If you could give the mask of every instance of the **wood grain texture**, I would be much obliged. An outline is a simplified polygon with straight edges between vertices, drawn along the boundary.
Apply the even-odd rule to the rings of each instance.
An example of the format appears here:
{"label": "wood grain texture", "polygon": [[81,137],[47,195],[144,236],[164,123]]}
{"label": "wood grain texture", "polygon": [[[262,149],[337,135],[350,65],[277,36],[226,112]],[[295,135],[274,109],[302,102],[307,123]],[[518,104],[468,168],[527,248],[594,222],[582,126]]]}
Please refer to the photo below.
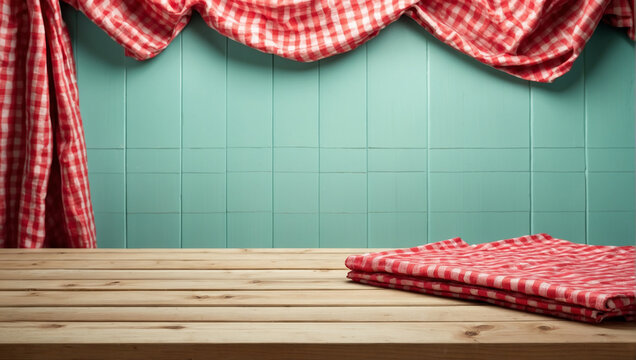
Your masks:
{"label": "wood grain texture", "polygon": [[371,288],[365,285],[348,281],[340,274],[339,278],[323,279],[269,280],[264,275],[262,279],[224,279],[210,280],[206,279],[188,280],[140,280],[136,279],[128,280],[10,280],[0,280],[0,290],[27,290],[31,291],[46,290],[186,290],[309,290],[380,290],[380,288]]}
{"label": "wood grain texture", "polygon": [[131,291],[74,291],[70,292],[58,291],[0,291],[0,306],[168,306],[172,305],[183,306],[388,306],[432,306],[465,305],[464,301],[431,296],[396,290],[379,291],[372,289],[370,290],[282,290],[238,291],[143,291],[139,290]]}
{"label": "wood grain texture", "polygon": [[231,359],[331,359],[336,358],[369,359],[401,358],[408,359],[539,359],[574,356],[578,359],[633,359],[636,354],[636,324],[616,321],[595,325],[573,322],[466,301],[364,286],[347,281],[343,260],[348,253],[364,253],[365,249],[236,250],[177,250],[80,251],[76,250],[0,251],[0,359],[92,359],[105,358],[134,359],[207,358],[211,354]]}
{"label": "wood grain texture", "polygon": [[208,260],[120,260],[112,260],[68,261],[62,260],[3,260],[0,264],[0,269],[131,269],[172,269],[201,270],[210,269],[261,269],[265,270],[286,269],[345,269],[344,258],[321,260],[310,259],[306,260],[291,258],[252,260],[248,259]]}
{"label": "wood grain texture", "polygon": [[335,323],[233,322],[200,323],[180,322],[0,322],[0,343],[25,344],[33,343],[102,344],[135,343],[213,343],[226,344],[273,343],[296,344],[310,343],[351,344],[385,344],[396,343],[411,344],[457,344],[472,342],[496,344],[581,343],[583,338],[588,342],[612,344],[636,342],[636,329],[627,323],[598,326],[573,322],[474,322],[461,321],[457,322],[389,322],[361,323],[339,322]]}
{"label": "wood grain texture", "polygon": [[174,307],[141,307],[123,306],[99,307],[0,307],[0,321],[5,321],[102,322],[127,322],[146,321],[169,322],[173,321],[192,322],[358,322],[452,322],[459,318],[469,321],[487,321],[491,322],[510,321],[556,321],[546,316],[499,308],[487,305],[462,305],[453,306],[413,306],[409,307],[399,306],[350,306],[328,307],[321,306],[287,307]]}
{"label": "wood grain texture", "polygon": [[111,280],[134,279],[161,280],[218,280],[225,279],[229,280],[236,279],[243,280],[247,279],[254,280],[294,280],[303,279],[307,280],[334,279],[343,280],[346,274],[347,270],[269,270],[265,272],[260,270],[112,270],[108,269],[92,270],[45,269],[43,270],[0,270],[0,279],[24,280],[31,279],[35,280],[46,279],[90,279]]}
{"label": "wood grain texture", "polygon": [[[122,260],[176,260],[172,252],[126,252],[122,253],[94,252],[72,252],[52,251],[50,252],[18,253],[9,253],[0,255],[0,260],[5,261],[16,261],[15,254],[24,254],[28,256],[30,260],[61,260],[65,261],[72,260],[88,261],[97,260],[124,261]],[[271,253],[273,252],[247,252],[243,253],[239,252],[219,251],[217,252],[196,252],[180,254],[179,261],[188,260],[213,260],[217,259],[250,260],[250,261],[292,259],[296,255],[303,260],[340,261],[344,262],[347,256],[354,252],[326,253],[311,253],[289,252]]]}
{"label": "wood grain texture", "polygon": [[[258,254],[262,253],[279,254],[348,254],[374,252],[389,250],[389,248],[366,248],[362,249],[358,248],[221,248],[217,249],[211,248],[200,249],[180,249],[178,254],[249,254],[254,253]],[[20,254],[35,255],[43,253],[60,255],[69,254],[83,254],[87,255],[96,254],[117,254],[126,256],[144,254],[173,254],[175,249],[157,248],[131,249],[115,248],[107,248],[85,249],[72,248],[56,249],[51,248],[31,249],[19,249],[4,249],[0,252],[0,256],[6,257],[12,254]]]}

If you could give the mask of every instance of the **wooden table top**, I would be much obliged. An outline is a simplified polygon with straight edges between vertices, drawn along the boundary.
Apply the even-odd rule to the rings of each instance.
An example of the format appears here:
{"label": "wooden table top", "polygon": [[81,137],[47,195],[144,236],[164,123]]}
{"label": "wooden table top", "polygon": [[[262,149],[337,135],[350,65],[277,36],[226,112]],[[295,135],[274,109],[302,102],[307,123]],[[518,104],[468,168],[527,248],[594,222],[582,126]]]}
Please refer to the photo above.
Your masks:
{"label": "wooden table top", "polygon": [[636,323],[614,322],[592,325],[521,312],[478,303],[372,287],[350,282],[345,277],[344,259],[347,255],[372,251],[368,249],[273,249],[137,250],[99,249],[95,250],[61,249],[34,250],[0,249],[0,359],[92,359],[105,358],[128,359],[208,358],[251,359],[409,359],[636,359]]}

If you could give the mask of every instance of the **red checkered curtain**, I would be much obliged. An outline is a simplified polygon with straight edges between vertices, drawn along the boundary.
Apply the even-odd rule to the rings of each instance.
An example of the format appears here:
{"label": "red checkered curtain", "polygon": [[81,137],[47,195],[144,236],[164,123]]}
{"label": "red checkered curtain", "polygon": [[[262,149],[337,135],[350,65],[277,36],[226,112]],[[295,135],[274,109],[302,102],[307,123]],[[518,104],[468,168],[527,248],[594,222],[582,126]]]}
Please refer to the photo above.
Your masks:
{"label": "red checkered curtain", "polygon": [[[628,0],[353,0],[346,1],[331,0],[65,0],[85,14],[125,48],[128,55],[141,60],[153,57],[163,50],[187,24],[193,10],[199,12],[208,25],[226,36],[259,50],[299,61],[312,61],[354,49],[378,34],[380,30],[403,15],[409,16],[440,40],[488,65],[527,80],[549,82],[568,71],[602,17],[613,26],[626,27],[630,38],[634,38],[633,4]],[[87,178],[86,153],[79,111],[77,85],[68,33],[61,18],[59,0],[4,0],[0,5],[0,179],[0,247],[91,247],[95,246],[95,232]]]}
{"label": "red checkered curtain", "polygon": [[602,18],[614,26],[627,28],[630,37],[634,40],[633,0],[344,0],[64,0],[80,10],[125,48],[128,55],[141,60],[153,57],[163,50],[187,24],[193,10],[199,12],[208,25],[227,37],[264,52],[299,61],[313,61],[354,49],[377,35],[379,31],[403,15],[409,16],[440,40],[460,51],[486,64],[523,79],[542,82],[550,82],[568,71]]}
{"label": "red checkered curtain", "polygon": [[89,192],[85,145],[79,109],[77,85],[69,36],[61,17],[60,6],[58,0],[3,0],[0,6],[0,247],[95,247],[95,230]]}

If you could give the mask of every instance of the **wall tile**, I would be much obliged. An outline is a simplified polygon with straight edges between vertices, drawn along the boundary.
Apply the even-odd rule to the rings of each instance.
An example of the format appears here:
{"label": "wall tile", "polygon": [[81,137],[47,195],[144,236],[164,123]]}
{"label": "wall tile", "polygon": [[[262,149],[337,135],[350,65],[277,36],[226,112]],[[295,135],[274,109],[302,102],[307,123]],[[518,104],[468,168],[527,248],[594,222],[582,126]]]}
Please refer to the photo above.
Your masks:
{"label": "wall tile", "polygon": [[126,155],[127,161],[126,165],[128,173],[180,173],[181,169],[181,154],[179,149],[129,149]]}
{"label": "wall tile", "polygon": [[98,248],[126,248],[126,229],[125,218],[126,216],[124,212],[116,213],[104,213],[95,211],[95,221],[97,237],[97,244]]}
{"label": "wall tile", "polygon": [[318,187],[319,175],[316,173],[274,173],[274,212],[306,212],[304,213],[318,212],[319,192],[319,185]]}
{"label": "wall tile", "polygon": [[526,235],[530,233],[529,220],[529,212],[465,212],[463,213],[430,213],[429,224],[429,242],[434,242],[460,236],[464,241],[470,244],[489,242],[498,240]]}
{"label": "wall tile", "polygon": [[616,246],[635,245],[636,233],[635,229],[636,219],[636,212],[590,212],[588,220],[588,244],[597,245],[614,245]]}
{"label": "wall tile", "polygon": [[160,54],[154,58],[143,63],[131,58],[126,58],[126,147],[131,148],[179,148],[181,144],[181,82],[180,75],[181,65],[180,37],[178,37]]}
{"label": "wall tile", "polygon": [[464,172],[487,171],[529,171],[529,149],[432,149],[430,152],[430,171],[435,172]]}
{"label": "wall tile", "polygon": [[366,172],[366,149],[320,149],[320,168],[321,172]]}
{"label": "wall tile", "polygon": [[323,214],[320,214],[320,247],[325,248],[360,248],[367,247],[367,214]]}
{"label": "wall tile", "polygon": [[319,214],[274,214],[274,248],[315,248],[319,247]]}
{"label": "wall tile", "polygon": [[534,211],[585,211],[585,173],[534,173],[532,176],[532,183],[533,189],[532,193],[533,207]]}
{"label": "wall tile", "polygon": [[533,171],[546,171],[553,172],[576,171],[583,172],[585,169],[585,150],[581,148],[545,149],[539,148],[535,148],[532,155],[533,165]]}
{"label": "wall tile", "polygon": [[272,233],[272,213],[263,212],[261,213],[227,213],[227,248],[271,248],[273,244]]}
{"label": "wall tile", "polygon": [[80,106],[87,148],[124,148],[126,135],[125,126],[126,112],[125,105],[127,100],[126,91],[126,77],[125,58],[123,49],[96,26],[82,13],[77,12],[76,45],[74,49],[76,60],[77,76],[80,100]]}
{"label": "wall tile", "polygon": [[318,170],[319,164],[319,149],[315,148],[274,148],[274,162],[273,166],[275,171],[279,172],[283,171],[288,172],[314,172]]}
{"label": "wall tile", "polygon": [[224,147],[226,143],[226,73],[227,39],[215,31],[211,31],[200,16],[193,16],[188,26],[182,32],[182,54],[183,64],[182,71],[183,93],[183,147]]}
{"label": "wall tile", "polygon": [[272,173],[227,173],[227,210],[231,212],[238,211],[256,212],[261,211],[272,211]]}
{"label": "wall tile", "polygon": [[529,211],[530,204],[529,199],[529,178],[528,173],[505,173],[494,172],[490,173],[430,173],[429,178],[430,184],[429,205],[430,211]]}
{"label": "wall tile", "polygon": [[532,228],[531,233],[546,233],[554,237],[559,238],[578,243],[586,243],[586,229],[585,211],[578,212],[537,212],[532,215]]}
{"label": "wall tile", "polygon": [[182,215],[182,244],[184,248],[225,248],[226,242],[226,214],[224,213],[185,214]]}
{"label": "wall tile", "polygon": [[132,213],[180,213],[180,174],[127,174],[127,212]]}
{"label": "wall tile", "polygon": [[302,63],[278,57],[274,57],[273,95],[273,134],[275,146],[318,146],[318,126],[319,80],[318,63]]}
{"label": "wall tile", "polygon": [[320,61],[320,145],[324,147],[366,147],[366,45],[362,45],[354,51],[325,59]]}
{"label": "wall tile", "polygon": [[182,165],[184,173],[224,173],[226,169],[226,149],[182,149]]}
{"label": "wall tile", "polygon": [[587,147],[626,147],[633,148],[635,144],[634,99],[634,67],[635,55],[633,42],[626,37],[621,29],[613,29],[606,25],[601,24],[587,44],[584,54],[585,58],[585,77],[587,132]]}
{"label": "wall tile", "polygon": [[[426,92],[427,76],[426,71],[412,71],[416,69],[423,69],[422,65],[427,57],[427,39],[422,28],[414,22],[395,22],[368,44],[368,139],[370,147],[425,147],[427,143],[427,96]],[[409,51],[404,51],[404,41],[409,43]]]}
{"label": "wall tile", "polygon": [[511,77],[458,53],[446,45],[438,41],[430,41],[428,50],[429,66],[429,126],[430,148],[488,148],[499,147],[516,148],[529,146],[529,87],[528,82]]}
{"label": "wall tile", "polygon": [[369,213],[369,247],[383,247],[396,248],[411,247],[427,243],[427,214],[423,212],[415,213]]}
{"label": "wall tile", "polygon": [[328,174],[320,174],[320,211],[323,212],[349,213],[362,212],[366,213],[367,209],[367,201],[366,174]]}
{"label": "wall tile", "polygon": [[113,174],[107,173],[89,173],[89,179],[91,194],[91,198],[93,205],[94,212],[124,212],[126,197],[125,177],[123,173],[117,173]]}
{"label": "wall tile", "polygon": [[585,139],[584,134],[585,119],[584,68],[584,56],[580,56],[575,62],[570,72],[558,79],[553,83],[531,83],[531,106],[533,147],[583,147]]}
{"label": "wall tile", "polygon": [[588,163],[590,171],[606,171],[610,172],[614,171],[616,172],[623,171],[634,172],[636,161],[635,157],[636,149],[588,149]]}
{"label": "wall tile", "polygon": [[87,153],[88,169],[89,173],[123,173],[125,169],[124,153],[124,149],[87,149]]}
{"label": "wall tile", "polygon": [[127,243],[129,248],[180,248],[180,214],[128,214],[127,216],[127,233],[128,231]]}
{"label": "wall tile", "polygon": [[265,54],[229,39],[228,46],[227,89],[227,145],[231,147],[272,147],[272,55]]}
{"label": "wall tile", "polygon": [[634,187],[635,181],[634,172],[631,173],[590,173],[588,176],[589,181],[588,190],[588,207],[590,211],[635,211],[635,191]]}
{"label": "wall tile", "polygon": [[272,171],[272,148],[227,148],[227,172],[246,171]]}
{"label": "wall tile", "polygon": [[183,174],[182,177],[182,212],[187,213],[216,212],[226,212],[226,179],[225,174]]}
{"label": "wall tile", "polygon": [[368,149],[368,171],[394,171],[398,172],[403,171],[427,171],[427,149]]}
{"label": "wall tile", "polygon": [[369,212],[392,212],[415,211],[426,211],[427,205],[427,199],[426,192],[427,188],[426,173],[369,173],[368,180],[368,208]]}

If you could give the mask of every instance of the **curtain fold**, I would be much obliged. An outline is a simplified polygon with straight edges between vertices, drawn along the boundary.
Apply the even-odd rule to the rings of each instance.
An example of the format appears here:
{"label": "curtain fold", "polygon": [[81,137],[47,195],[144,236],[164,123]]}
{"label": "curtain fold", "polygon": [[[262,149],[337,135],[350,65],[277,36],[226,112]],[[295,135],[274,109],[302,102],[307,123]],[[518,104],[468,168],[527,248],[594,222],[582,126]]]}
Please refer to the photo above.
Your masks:
{"label": "curtain fold", "polygon": [[634,39],[633,3],[629,0],[362,0],[345,1],[325,0],[127,0],[64,0],[83,12],[94,22],[125,48],[126,54],[140,60],[151,58],[161,52],[187,24],[193,11],[197,11],[211,28],[232,39],[264,52],[299,61],[313,61],[354,49],[374,37],[385,27],[403,15],[409,16],[437,38],[456,49],[488,65],[523,79],[541,82],[550,82],[567,72],[571,67],[602,18],[614,26],[627,28],[629,36]]}
{"label": "curtain fold", "polygon": [[69,35],[61,17],[60,3],[56,0],[11,0],[1,6],[0,33],[0,247],[96,247],[96,240],[93,214],[90,198],[84,138],[79,108],[77,84]]}
{"label": "curtain fold", "polygon": [[[174,39],[187,24],[193,11],[200,13],[207,24],[222,34],[261,51],[300,61],[313,61],[354,49],[374,37],[385,27],[403,15],[410,17],[441,41],[479,61],[515,76],[531,81],[550,82],[568,71],[602,18],[613,26],[626,28],[629,36],[634,39],[634,4],[629,0],[359,0],[355,1],[313,0],[64,0],[81,11],[126,49],[126,54],[140,60],[156,56]],[[0,247],[96,247],[95,228],[89,190],[85,143],[80,114],[75,71],[69,35],[61,17],[59,0],[5,0],[0,7]]]}

